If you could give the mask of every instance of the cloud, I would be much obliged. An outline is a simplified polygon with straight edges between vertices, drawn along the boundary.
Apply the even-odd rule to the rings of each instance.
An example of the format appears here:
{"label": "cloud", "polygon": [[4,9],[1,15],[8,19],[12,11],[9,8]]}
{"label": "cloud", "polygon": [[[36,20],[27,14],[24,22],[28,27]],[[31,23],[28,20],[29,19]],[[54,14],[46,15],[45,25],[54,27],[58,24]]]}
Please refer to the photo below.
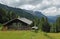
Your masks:
{"label": "cloud", "polygon": [[20,8],[29,10],[33,10],[35,7],[35,6],[27,4],[28,5],[23,5],[18,8]]}
{"label": "cloud", "polygon": [[19,5],[20,1],[21,0],[0,0],[0,3],[4,4],[9,6],[16,7]]}
{"label": "cloud", "polygon": [[[20,8],[30,10],[36,10],[44,12],[43,14],[47,16],[51,16],[59,15],[60,9],[60,0],[0,0],[0,3],[10,6]],[[50,14],[50,12],[51,12],[51,13]],[[54,15],[52,15],[52,14],[53,14]]]}
{"label": "cloud", "polygon": [[46,13],[43,13],[47,15],[45,16],[53,16],[60,15],[60,8],[53,7],[49,7],[51,8],[48,8],[42,11]]}
{"label": "cloud", "polygon": [[11,6],[16,7],[27,4],[35,5],[41,2],[43,0],[0,0],[0,4],[1,3]]}

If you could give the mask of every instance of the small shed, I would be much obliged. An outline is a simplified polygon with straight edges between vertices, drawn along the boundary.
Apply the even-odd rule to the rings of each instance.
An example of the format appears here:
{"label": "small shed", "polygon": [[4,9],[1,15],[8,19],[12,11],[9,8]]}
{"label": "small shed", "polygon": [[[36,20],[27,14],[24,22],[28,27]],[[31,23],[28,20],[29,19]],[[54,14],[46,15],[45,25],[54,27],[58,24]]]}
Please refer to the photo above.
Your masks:
{"label": "small shed", "polygon": [[37,30],[38,30],[38,27],[37,26],[33,26],[32,29]]}
{"label": "small shed", "polygon": [[17,19],[13,19],[9,21],[4,24],[3,25],[3,29],[1,30],[30,30],[31,28],[31,26],[30,26],[32,23],[32,21],[26,18],[15,18]]}

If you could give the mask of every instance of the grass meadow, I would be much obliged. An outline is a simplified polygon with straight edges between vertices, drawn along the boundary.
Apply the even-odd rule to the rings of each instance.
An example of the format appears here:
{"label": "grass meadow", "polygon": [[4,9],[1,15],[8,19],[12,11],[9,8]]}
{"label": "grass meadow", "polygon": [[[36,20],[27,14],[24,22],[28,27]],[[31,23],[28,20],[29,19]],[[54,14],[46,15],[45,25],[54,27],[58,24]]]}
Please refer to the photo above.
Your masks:
{"label": "grass meadow", "polygon": [[31,31],[0,31],[0,39],[60,39],[60,33],[50,33],[40,32],[36,33]]}

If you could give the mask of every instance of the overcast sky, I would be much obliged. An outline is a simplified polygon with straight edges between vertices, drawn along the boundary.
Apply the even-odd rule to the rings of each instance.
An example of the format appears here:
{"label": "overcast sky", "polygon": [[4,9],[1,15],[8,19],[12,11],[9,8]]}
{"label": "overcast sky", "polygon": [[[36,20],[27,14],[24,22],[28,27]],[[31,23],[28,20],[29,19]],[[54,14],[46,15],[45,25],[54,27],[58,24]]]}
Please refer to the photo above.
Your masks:
{"label": "overcast sky", "polygon": [[0,3],[10,6],[20,8],[28,10],[37,10],[43,12],[44,15],[49,16],[53,16],[60,15],[60,0],[0,0]]}

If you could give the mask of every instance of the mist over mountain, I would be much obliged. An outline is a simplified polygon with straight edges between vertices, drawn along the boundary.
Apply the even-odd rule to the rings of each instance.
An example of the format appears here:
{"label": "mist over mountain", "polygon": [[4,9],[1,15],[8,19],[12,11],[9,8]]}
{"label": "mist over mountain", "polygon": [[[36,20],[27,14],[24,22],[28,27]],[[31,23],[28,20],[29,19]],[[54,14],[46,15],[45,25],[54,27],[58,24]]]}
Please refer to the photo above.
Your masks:
{"label": "mist over mountain", "polygon": [[40,18],[43,17],[47,17],[41,13],[43,12],[36,11],[28,10],[24,10],[27,12],[31,14]]}
{"label": "mist over mountain", "polygon": [[51,22],[56,22],[56,20],[59,16],[60,18],[60,15],[55,15],[57,16],[47,16],[47,17],[50,23]]}

